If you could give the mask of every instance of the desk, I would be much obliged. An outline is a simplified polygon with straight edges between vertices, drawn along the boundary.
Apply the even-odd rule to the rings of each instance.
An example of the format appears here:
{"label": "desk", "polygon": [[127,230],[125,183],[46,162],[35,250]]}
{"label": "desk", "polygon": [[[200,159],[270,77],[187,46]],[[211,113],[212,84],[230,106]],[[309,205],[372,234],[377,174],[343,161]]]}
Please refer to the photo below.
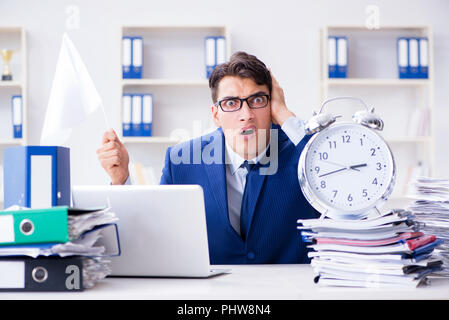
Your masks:
{"label": "desk", "polygon": [[313,283],[313,272],[310,265],[235,265],[231,266],[212,266],[216,268],[232,268],[231,273],[221,275],[206,279],[156,278],[107,278],[97,284],[94,288],[79,292],[66,292],[62,293],[50,292],[29,293],[25,292],[6,292],[0,293],[0,300],[9,299],[122,299],[207,300],[221,299],[219,300],[263,299],[274,300],[281,299],[285,300],[300,299],[449,299],[449,279],[432,279],[431,285],[417,288],[401,289],[353,288],[333,287],[321,287]]}

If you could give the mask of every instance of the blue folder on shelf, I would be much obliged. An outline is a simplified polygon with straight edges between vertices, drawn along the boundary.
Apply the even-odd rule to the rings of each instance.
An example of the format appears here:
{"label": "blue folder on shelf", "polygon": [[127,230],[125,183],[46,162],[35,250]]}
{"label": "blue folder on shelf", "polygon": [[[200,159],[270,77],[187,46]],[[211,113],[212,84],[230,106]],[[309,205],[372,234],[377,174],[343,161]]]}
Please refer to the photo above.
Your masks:
{"label": "blue folder on shelf", "polygon": [[132,38],[125,35],[122,39],[122,78],[125,79],[132,78],[131,66],[132,62]]}
{"label": "blue folder on shelf", "polygon": [[405,79],[410,78],[409,61],[409,43],[408,38],[402,37],[401,37],[397,39],[397,56],[398,70],[398,74],[400,79]]}
{"label": "blue folder on shelf", "polygon": [[343,36],[328,36],[328,78],[347,78],[348,54],[348,42],[347,37]]}
{"label": "blue folder on shelf", "polygon": [[132,136],[142,136],[142,95],[140,94],[132,94],[131,101],[131,130]]}
{"label": "blue folder on shelf", "polygon": [[223,36],[206,36],[205,39],[205,57],[206,73],[206,77],[209,78],[213,70],[216,66],[225,62],[227,58],[226,55],[227,50],[226,49],[226,38]]}
{"label": "blue folder on shelf", "polygon": [[142,78],[143,58],[143,38],[141,37],[132,37],[132,56],[131,73],[131,77],[134,78],[138,79]]}
{"label": "blue folder on shelf", "polygon": [[143,94],[142,97],[142,133],[141,131],[142,136],[152,136],[152,132],[153,110],[153,96],[150,94]]}
{"label": "blue folder on shelf", "polygon": [[131,107],[132,101],[131,102],[132,96],[133,95],[127,94],[123,94],[122,99],[122,129],[123,133],[122,133],[124,137],[131,136],[132,136],[131,120],[132,116],[132,111]]}
{"label": "blue folder on shelf", "polygon": [[12,114],[13,134],[13,138],[18,139],[22,138],[23,134],[22,135],[23,114],[23,103],[22,96],[20,95],[13,95],[11,100],[12,106]]}

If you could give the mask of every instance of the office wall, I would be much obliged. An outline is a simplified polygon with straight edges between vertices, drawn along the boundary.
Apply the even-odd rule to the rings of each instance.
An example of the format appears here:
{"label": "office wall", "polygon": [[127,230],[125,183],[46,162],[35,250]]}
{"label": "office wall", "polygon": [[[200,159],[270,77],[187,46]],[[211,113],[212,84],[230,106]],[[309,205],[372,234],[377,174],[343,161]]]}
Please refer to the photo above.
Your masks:
{"label": "office wall", "polygon": [[[243,50],[255,54],[270,67],[284,89],[288,106],[300,117],[307,118],[319,107],[319,29],[324,25],[364,25],[366,17],[365,9],[367,5],[377,5],[380,9],[380,25],[431,25],[434,31],[435,53],[435,87],[436,175],[449,178],[449,145],[446,138],[449,134],[447,122],[449,118],[449,58],[449,21],[447,17],[449,10],[449,2],[444,0],[398,0],[392,1],[366,0],[320,0],[316,1],[258,0],[241,1],[237,0],[216,1],[212,0],[167,0],[163,1],[133,0],[122,1],[110,0],[38,0],[1,0],[0,5],[0,26],[21,25],[26,28],[28,38],[28,98],[29,144],[38,144],[43,124],[57,58],[63,33],[67,31],[83,58],[102,97],[110,124],[119,131],[120,127],[117,111],[118,105],[117,93],[120,89],[120,69],[117,65],[120,45],[119,33],[121,25],[167,24],[196,25],[228,25],[231,33],[232,51]],[[107,178],[97,163],[89,165],[89,161],[95,162],[96,156],[83,157],[85,163],[74,173],[74,183],[89,184],[106,182]],[[78,6],[80,15],[79,30],[66,30],[70,13],[67,8],[72,5]],[[101,143],[101,136],[91,138],[90,143],[97,141]]]}

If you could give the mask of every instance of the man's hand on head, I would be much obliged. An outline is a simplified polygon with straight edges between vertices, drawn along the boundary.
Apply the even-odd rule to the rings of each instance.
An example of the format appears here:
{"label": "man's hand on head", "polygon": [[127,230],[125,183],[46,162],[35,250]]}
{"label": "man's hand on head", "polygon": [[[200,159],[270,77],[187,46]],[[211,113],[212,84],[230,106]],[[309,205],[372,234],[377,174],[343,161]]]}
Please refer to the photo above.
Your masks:
{"label": "man's hand on head", "polygon": [[285,103],[285,99],[283,89],[282,89],[270,69],[270,72],[272,79],[271,107],[271,111],[272,123],[282,125],[288,118],[296,115],[288,109]]}
{"label": "man's hand on head", "polygon": [[129,176],[128,163],[129,165],[129,156],[127,151],[125,147],[119,139],[112,128],[104,133],[102,140],[102,145],[97,151],[97,155],[101,165],[105,170],[110,177],[113,185],[124,184]]}

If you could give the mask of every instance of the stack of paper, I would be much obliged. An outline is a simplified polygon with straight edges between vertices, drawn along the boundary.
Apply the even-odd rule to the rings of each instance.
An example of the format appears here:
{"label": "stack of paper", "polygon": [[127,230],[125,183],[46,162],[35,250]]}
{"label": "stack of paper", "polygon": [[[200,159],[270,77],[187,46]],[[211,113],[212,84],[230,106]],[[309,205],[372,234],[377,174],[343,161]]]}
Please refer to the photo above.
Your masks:
{"label": "stack of paper", "polygon": [[351,220],[321,219],[298,220],[300,230],[303,238],[312,244],[308,246],[315,251],[309,252],[309,256],[312,260],[311,264],[316,275],[315,282],[321,285],[364,287],[389,287],[410,286],[415,287],[422,283],[428,283],[428,274],[441,270],[442,261],[431,257],[433,250],[442,242],[433,235],[427,235],[420,231],[421,225],[409,211],[401,210],[394,210],[375,217],[361,220]]}
{"label": "stack of paper", "polygon": [[419,177],[412,183],[408,196],[414,200],[407,209],[411,211],[416,215],[418,221],[424,224],[423,231],[434,234],[444,242],[435,251],[433,255],[443,260],[443,270],[437,275],[449,276],[449,180]]}
{"label": "stack of paper", "polygon": [[[65,206],[40,209],[19,208],[15,206],[4,211],[0,211],[0,270],[12,263],[21,263],[25,265],[25,272],[22,279],[26,279],[25,284],[15,283],[13,287],[6,286],[9,274],[0,272],[0,289],[34,290],[43,291],[80,290],[93,287],[97,281],[104,278],[111,273],[110,264],[106,257],[116,256],[120,254],[120,249],[117,225],[118,217],[108,208],[84,209],[69,208]],[[42,265],[48,274],[46,278],[50,276],[58,281],[45,283],[29,278],[28,269],[36,265]],[[77,267],[82,275],[82,284],[78,286],[66,286],[64,282],[68,276],[63,271],[70,267]],[[27,287],[27,283],[32,287]]]}

